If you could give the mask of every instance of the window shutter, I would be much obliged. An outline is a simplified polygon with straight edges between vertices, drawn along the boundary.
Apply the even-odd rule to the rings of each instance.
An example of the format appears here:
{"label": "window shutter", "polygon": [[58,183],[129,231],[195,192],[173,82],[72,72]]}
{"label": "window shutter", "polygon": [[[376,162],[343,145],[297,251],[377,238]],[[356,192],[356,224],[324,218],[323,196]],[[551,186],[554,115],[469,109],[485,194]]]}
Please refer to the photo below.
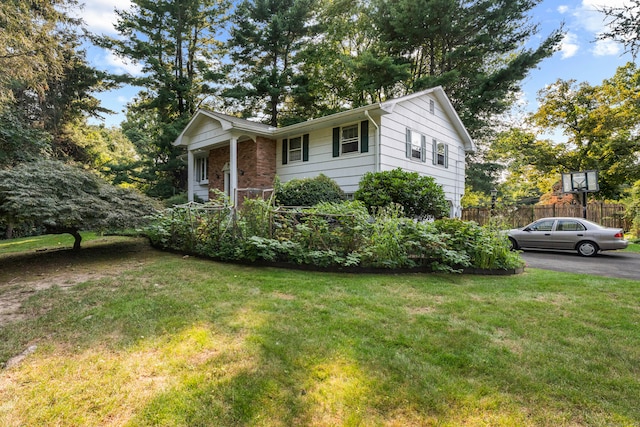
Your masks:
{"label": "window shutter", "polygon": [[426,138],[423,134],[421,137],[421,160],[423,163],[426,162]]}
{"label": "window shutter", "polygon": [[406,130],[406,156],[407,158],[411,158],[412,143],[412,136],[411,131],[408,127]]}
{"label": "window shutter", "polygon": [[283,139],[282,146],[282,164],[285,165],[288,163],[288,141],[287,139]]}
{"label": "window shutter", "polygon": [[340,153],[340,127],[337,127],[333,128],[333,157],[339,157]]}
{"label": "window shutter", "polygon": [[309,160],[309,134],[305,134],[303,135],[303,139],[302,154],[303,162],[305,162]]}
{"label": "window shutter", "polygon": [[434,139],[432,141],[432,161],[433,165],[437,165],[438,162],[437,157],[438,152],[437,151],[437,141],[438,140]]}
{"label": "window shutter", "polygon": [[369,137],[369,130],[368,132],[369,126],[369,122],[365,120],[361,122],[360,135],[361,149],[361,153],[367,153],[369,149],[369,143],[368,145]]}
{"label": "window shutter", "polygon": [[448,146],[446,143],[444,146],[444,167],[447,168],[448,168]]}

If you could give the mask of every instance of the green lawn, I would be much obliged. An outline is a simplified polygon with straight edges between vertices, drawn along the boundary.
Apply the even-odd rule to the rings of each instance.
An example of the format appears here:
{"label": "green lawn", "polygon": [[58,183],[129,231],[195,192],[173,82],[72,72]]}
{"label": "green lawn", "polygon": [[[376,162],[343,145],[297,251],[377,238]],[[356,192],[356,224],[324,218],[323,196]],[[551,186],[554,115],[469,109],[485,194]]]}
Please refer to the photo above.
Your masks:
{"label": "green lawn", "polygon": [[25,294],[19,319],[0,325],[0,363],[36,344],[36,350],[15,366],[0,371],[0,426],[55,425],[65,426],[144,425],[171,426],[461,426],[640,426],[640,282],[529,269],[524,274],[506,277],[457,275],[387,275],[320,273],[224,264],[150,250],[138,239],[102,238],[89,242],[79,255],[65,250],[0,255],[0,300],[37,281],[56,280],[63,285]]}

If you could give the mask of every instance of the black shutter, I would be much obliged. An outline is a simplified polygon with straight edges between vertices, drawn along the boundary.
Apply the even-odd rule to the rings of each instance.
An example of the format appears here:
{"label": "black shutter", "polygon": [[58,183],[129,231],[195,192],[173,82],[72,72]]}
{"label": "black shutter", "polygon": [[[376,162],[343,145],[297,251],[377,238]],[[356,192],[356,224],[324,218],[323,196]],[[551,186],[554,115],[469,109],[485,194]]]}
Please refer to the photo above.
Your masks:
{"label": "black shutter", "polygon": [[282,146],[282,164],[284,165],[288,163],[288,141],[287,139],[283,139]]}
{"label": "black shutter", "polygon": [[304,134],[303,137],[302,156],[302,160],[305,162],[309,160],[309,134]]}
{"label": "black shutter", "polygon": [[340,127],[337,127],[333,128],[333,157],[339,157],[340,153]]}
{"label": "black shutter", "polygon": [[360,135],[361,149],[361,153],[367,153],[369,149],[369,125],[368,127],[369,123],[368,121],[362,121],[361,124]]}

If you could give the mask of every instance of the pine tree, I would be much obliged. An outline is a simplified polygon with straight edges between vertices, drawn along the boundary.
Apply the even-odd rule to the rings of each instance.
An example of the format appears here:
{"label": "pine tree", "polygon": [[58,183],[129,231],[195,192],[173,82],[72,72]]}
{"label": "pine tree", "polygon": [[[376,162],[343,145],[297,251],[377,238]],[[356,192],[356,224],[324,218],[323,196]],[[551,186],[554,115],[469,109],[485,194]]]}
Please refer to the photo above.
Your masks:
{"label": "pine tree", "polygon": [[309,42],[313,32],[311,21],[315,0],[245,0],[238,5],[233,20],[230,43],[233,64],[231,67],[233,87],[226,91],[226,96],[239,101],[244,115],[251,116],[258,114],[263,116],[266,122],[274,126],[279,125],[279,113],[284,103],[289,101],[294,89],[296,73],[296,58],[304,43]]}

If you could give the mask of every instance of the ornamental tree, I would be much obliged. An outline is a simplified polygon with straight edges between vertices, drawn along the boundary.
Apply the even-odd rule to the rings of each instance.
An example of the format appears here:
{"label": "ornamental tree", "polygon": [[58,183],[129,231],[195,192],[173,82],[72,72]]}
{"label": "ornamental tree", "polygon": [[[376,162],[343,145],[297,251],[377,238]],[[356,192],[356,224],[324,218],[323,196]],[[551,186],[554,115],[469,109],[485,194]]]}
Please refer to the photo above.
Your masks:
{"label": "ornamental tree", "polygon": [[110,185],[90,171],[55,160],[42,160],[22,163],[10,169],[0,170],[0,219],[11,227],[23,223],[42,227],[50,234],[71,234],[75,237],[74,250],[80,249],[81,237],[78,231],[86,230],[122,229],[141,225],[145,218],[155,210],[155,202],[134,191]]}
{"label": "ornamental tree", "polygon": [[376,208],[396,204],[403,206],[405,216],[412,218],[425,219],[431,217],[438,219],[447,216],[449,209],[442,187],[436,183],[434,178],[426,176],[421,176],[416,172],[409,172],[398,168],[393,170],[373,173],[369,172],[364,175],[359,184],[359,188],[354,195],[355,199],[363,202],[371,212]]}

